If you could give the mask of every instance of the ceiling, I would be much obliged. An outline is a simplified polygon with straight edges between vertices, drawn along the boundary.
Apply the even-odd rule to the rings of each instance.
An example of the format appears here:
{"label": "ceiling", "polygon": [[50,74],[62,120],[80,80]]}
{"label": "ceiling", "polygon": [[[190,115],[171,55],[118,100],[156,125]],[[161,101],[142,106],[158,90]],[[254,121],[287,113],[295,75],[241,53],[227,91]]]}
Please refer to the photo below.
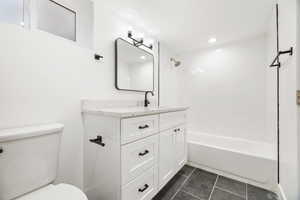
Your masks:
{"label": "ceiling", "polygon": [[111,0],[106,2],[112,5],[116,14],[125,20],[134,27],[136,27],[159,40],[177,53],[191,51],[202,48],[206,48],[212,46],[208,42],[209,38],[213,37],[217,38],[217,42],[213,45],[218,45],[250,37],[264,33],[268,23],[271,19],[275,4],[275,0],[180,0],[124,0]]}

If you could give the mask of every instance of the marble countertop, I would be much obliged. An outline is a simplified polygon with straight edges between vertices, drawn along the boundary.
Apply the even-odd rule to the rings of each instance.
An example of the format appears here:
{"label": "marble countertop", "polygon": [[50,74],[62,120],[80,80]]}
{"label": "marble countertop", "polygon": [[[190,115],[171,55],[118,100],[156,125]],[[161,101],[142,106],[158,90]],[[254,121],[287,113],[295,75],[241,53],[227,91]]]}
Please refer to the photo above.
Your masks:
{"label": "marble countertop", "polygon": [[175,106],[173,107],[126,107],[105,108],[93,108],[83,109],[83,113],[97,114],[102,115],[114,117],[125,118],[140,116],[150,115],[164,113],[170,112],[183,111],[188,109],[188,107],[178,107]]}

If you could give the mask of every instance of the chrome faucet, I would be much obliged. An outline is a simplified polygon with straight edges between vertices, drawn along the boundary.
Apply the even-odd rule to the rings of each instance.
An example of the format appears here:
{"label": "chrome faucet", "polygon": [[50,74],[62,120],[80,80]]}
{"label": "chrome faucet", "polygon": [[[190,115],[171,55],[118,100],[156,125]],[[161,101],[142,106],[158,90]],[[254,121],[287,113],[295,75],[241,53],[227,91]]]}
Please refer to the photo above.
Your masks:
{"label": "chrome faucet", "polygon": [[145,94],[144,107],[149,107],[147,106],[151,103],[150,102],[147,97],[148,93],[149,93],[153,94],[151,95],[154,96],[154,93],[151,91],[146,91]]}

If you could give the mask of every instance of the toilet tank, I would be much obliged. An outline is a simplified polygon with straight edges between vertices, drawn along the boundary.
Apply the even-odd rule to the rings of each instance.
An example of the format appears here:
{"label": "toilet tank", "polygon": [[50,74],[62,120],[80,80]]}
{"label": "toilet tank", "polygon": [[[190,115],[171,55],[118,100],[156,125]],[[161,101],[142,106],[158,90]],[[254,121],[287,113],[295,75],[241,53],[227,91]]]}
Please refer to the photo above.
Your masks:
{"label": "toilet tank", "polygon": [[30,192],[49,184],[55,180],[57,171],[60,140],[61,135],[64,126],[61,124],[49,124],[45,125],[35,126],[21,128],[0,130],[0,200],[9,200]]}

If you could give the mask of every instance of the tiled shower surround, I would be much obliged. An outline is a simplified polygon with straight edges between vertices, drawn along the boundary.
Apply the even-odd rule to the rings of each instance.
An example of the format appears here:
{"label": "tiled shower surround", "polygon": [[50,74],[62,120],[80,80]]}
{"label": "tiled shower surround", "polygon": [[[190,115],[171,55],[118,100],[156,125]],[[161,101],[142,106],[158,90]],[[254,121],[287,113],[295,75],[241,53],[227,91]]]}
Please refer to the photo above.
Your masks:
{"label": "tiled shower surround", "polygon": [[209,172],[186,165],[176,174],[174,178],[170,180],[168,184],[152,199],[155,200],[279,200],[276,194],[270,191],[263,189],[244,183],[231,179]]}

